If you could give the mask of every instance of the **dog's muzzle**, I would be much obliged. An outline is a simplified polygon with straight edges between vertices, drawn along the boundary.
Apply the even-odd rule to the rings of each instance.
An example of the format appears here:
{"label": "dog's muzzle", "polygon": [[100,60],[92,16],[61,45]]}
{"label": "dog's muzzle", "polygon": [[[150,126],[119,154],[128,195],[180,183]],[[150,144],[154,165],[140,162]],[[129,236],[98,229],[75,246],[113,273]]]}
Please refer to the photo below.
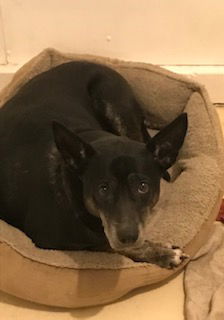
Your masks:
{"label": "dog's muzzle", "polygon": [[139,233],[138,226],[128,226],[125,228],[118,228],[117,233],[117,238],[119,242],[123,245],[131,245],[135,244],[139,237]]}
{"label": "dog's muzzle", "polygon": [[113,224],[109,225],[105,222],[103,223],[104,227],[104,231],[106,235],[111,247],[115,250],[117,251],[126,250],[137,248],[142,246],[144,242],[143,231],[143,230],[140,226],[136,225],[135,227],[129,227],[131,226],[126,227],[122,226],[123,227]]}

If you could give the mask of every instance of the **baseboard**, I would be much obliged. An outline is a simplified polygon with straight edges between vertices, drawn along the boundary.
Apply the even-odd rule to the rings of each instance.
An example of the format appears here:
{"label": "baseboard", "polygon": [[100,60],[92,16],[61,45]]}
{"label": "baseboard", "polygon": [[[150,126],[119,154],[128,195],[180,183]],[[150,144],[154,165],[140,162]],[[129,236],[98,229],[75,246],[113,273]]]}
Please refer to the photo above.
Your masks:
{"label": "baseboard", "polygon": [[[184,65],[186,66],[180,65],[161,65],[165,68],[176,73],[182,74],[186,76],[191,79],[195,80],[203,84],[207,89],[211,98],[212,102],[218,104],[224,103],[224,65],[218,66],[192,66]],[[0,65],[0,90],[9,82],[13,75],[20,67],[20,65],[11,65]]]}
{"label": "baseboard", "polygon": [[210,66],[207,65],[203,66],[170,66],[164,65],[163,67],[167,69],[176,73],[182,74],[204,85],[208,91],[212,102],[214,103],[221,104],[224,102],[224,65]]}

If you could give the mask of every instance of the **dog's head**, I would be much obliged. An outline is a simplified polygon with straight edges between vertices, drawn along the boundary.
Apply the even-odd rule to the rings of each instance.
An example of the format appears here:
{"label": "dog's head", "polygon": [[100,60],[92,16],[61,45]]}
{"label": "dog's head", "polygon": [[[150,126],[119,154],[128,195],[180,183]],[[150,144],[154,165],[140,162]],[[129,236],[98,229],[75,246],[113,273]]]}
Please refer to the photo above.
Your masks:
{"label": "dog's head", "polygon": [[90,145],[60,124],[54,122],[53,128],[56,145],[66,164],[79,176],[83,186],[83,200],[88,211],[101,219],[103,224],[105,233],[112,248],[116,250],[121,250],[140,247],[144,241],[144,226],[151,209],[158,202],[160,191],[160,183],[161,177],[169,181],[169,175],[166,170],[174,164],[185,137],[187,129],[187,115],[184,113],[177,118],[152,138],[148,136],[146,129],[144,132],[146,143],[137,142],[124,137],[120,137],[112,135],[104,139],[100,139]]}

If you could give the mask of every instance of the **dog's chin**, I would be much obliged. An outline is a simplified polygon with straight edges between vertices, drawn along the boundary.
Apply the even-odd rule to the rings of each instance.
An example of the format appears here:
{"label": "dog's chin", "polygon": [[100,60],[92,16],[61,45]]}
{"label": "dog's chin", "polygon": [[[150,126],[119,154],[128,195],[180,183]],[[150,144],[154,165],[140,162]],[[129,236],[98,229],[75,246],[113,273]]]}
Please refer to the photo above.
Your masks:
{"label": "dog's chin", "polygon": [[139,249],[143,246],[144,242],[145,241],[139,241],[133,244],[129,244],[125,245],[120,243],[112,242],[108,239],[109,242],[112,249],[117,252],[128,252],[135,251]]}
{"label": "dog's chin", "polygon": [[114,251],[119,252],[126,252],[136,250],[142,247],[145,241],[146,240],[142,238],[144,237],[140,237],[135,243],[128,243],[126,244],[119,241],[115,234],[115,231],[109,232],[107,232],[109,231],[104,229],[106,236],[111,247]]}

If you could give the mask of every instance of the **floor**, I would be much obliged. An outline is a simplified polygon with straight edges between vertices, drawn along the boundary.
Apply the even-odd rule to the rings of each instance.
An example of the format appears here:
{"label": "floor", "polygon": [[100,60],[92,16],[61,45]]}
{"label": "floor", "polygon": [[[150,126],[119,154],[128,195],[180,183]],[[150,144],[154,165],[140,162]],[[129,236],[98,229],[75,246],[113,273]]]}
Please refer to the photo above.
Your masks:
{"label": "floor", "polygon": [[183,302],[184,296],[182,282],[183,275],[181,274],[167,284],[151,290],[149,288],[139,289],[138,290],[117,302],[106,306],[72,310],[64,310],[57,308],[53,308],[41,306],[24,301],[2,293],[0,293],[0,319],[5,320],[35,320],[39,319],[48,320],[73,320],[77,319],[106,320],[114,319],[116,314],[116,320],[136,320],[134,319],[143,320],[149,319],[158,320],[183,320]]}
{"label": "floor", "polygon": [[[105,320],[113,319],[116,314],[116,320],[136,320],[134,319],[143,320],[149,319],[162,320],[184,320],[183,311],[184,298],[183,285],[183,272],[167,283],[152,289],[147,288],[139,289],[123,298],[117,302],[106,306],[82,309],[70,310],[61,309],[42,306],[28,302],[22,300],[8,295],[0,291],[0,320],[35,320],[39,319],[48,320],[72,320],[76,319]],[[224,105],[219,105],[217,109],[224,133]]]}

